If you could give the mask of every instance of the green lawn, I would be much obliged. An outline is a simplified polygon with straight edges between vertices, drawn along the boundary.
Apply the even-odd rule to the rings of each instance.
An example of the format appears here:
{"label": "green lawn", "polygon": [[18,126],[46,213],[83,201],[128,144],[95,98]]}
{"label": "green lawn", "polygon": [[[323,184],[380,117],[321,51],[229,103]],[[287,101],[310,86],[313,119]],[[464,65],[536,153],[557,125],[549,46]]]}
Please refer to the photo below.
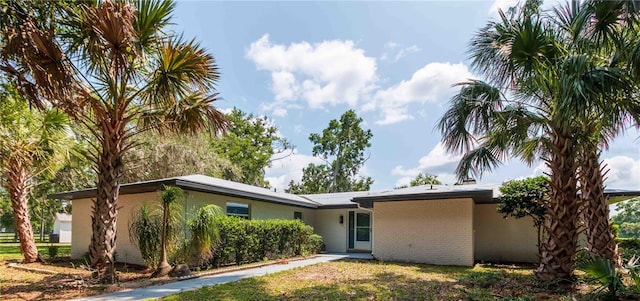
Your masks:
{"label": "green lawn", "polygon": [[315,265],[307,267],[200,289],[167,297],[162,300],[497,300],[571,300],[571,296],[555,292],[535,281],[530,268],[480,266],[472,268],[415,264],[383,263],[372,261],[354,261],[348,260]]}
{"label": "green lawn", "polygon": [[[23,258],[20,249],[19,243],[0,243],[0,261],[20,259]],[[70,244],[58,244],[42,243],[38,243],[37,245],[39,253],[46,259],[48,256],[49,252],[48,250],[49,246],[58,246],[58,256],[68,256],[70,253]]]}

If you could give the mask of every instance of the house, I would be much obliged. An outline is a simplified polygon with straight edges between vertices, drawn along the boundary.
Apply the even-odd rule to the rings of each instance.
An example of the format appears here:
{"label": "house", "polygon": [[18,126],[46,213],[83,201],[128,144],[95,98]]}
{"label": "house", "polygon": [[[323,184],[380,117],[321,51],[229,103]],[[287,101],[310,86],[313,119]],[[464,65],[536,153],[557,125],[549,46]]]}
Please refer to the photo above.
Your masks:
{"label": "house", "polygon": [[[505,219],[498,213],[496,199],[499,185],[482,185],[478,184],[454,186],[430,185],[391,190],[304,195],[295,195],[201,175],[190,175],[121,185],[120,193],[116,243],[118,261],[142,264],[142,259],[138,250],[129,240],[128,232],[129,217],[146,202],[159,202],[159,192],[165,184],[181,187],[186,193],[186,201],[182,204],[184,216],[189,216],[206,203],[218,205],[228,214],[250,219],[292,219],[297,218],[314,227],[315,232],[323,237],[327,252],[370,252],[378,259],[387,260],[470,266],[479,261],[537,262],[537,233],[530,218],[514,219]],[[49,198],[73,200],[72,244],[71,253],[72,258],[80,258],[87,252],[91,237],[91,211],[96,189],[88,189],[54,194]]]}
{"label": "house", "polygon": [[59,243],[71,243],[72,229],[72,215],[68,214],[60,213],[55,213],[53,228],[52,234],[57,235],[58,240],[56,241]]}

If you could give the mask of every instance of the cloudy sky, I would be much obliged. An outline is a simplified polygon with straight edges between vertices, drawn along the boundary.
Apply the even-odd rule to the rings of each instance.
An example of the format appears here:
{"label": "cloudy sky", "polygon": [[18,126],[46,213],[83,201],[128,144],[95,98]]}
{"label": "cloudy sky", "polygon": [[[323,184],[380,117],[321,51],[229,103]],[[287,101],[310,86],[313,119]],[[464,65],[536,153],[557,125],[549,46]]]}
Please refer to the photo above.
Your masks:
{"label": "cloudy sky", "polygon": [[[458,157],[445,153],[440,144],[441,136],[434,128],[455,90],[451,85],[475,77],[469,66],[465,51],[472,34],[497,14],[498,9],[508,7],[517,2],[513,0],[488,1],[357,2],[233,2],[179,1],[175,17],[176,27],[187,38],[195,38],[215,56],[223,74],[218,89],[224,99],[218,104],[221,109],[236,107],[244,111],[271,118],[284,136],[295,145],[294,154],[286,159],[277,161],[266,172],[272,187],[283,190],[291,180],[300,181],[303,166],[321,161],[311,156],[312,146],[307,137],[312,133],[318,133],[348,109],[354,109],[374,135],[369,158],[361,173],[374,179],[373,189],[386,189],[405,184],[420,172],[435,174],[447,185],[455,182],[454,172]],[[612,188],[640,188],[640,132],[630,128],[625,135],[617,139],[601,158],[609,165],[608,186]],[[478,181],[485,183],[495,183],[542,173],[545,167],[539,162],[530,167],[513,159]]]}

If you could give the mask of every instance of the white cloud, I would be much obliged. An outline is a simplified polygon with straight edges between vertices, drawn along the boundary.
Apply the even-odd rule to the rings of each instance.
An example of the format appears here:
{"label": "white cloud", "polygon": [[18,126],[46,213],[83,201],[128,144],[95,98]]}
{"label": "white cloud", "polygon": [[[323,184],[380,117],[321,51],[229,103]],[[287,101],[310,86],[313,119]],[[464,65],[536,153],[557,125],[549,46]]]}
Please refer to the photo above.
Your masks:
{"label": "white cloud", "polygon": [[[627,156],[613,156],[615,157],[605,158],[603,162],[609,170],[609,171],[606,175],[605,185],[610,188],[619,189],[640,189],[640,159],[637,160]],[[530,176],[550,175],[550,171],[545,162],[540,162],[534,169]]]}
{"label": "white cloud", "polygon": [[603,160],[609,169],[607,176],[606,183],[607,187],[621,189],[640,189],[640,159],[637,160],[626,156],[615,156]]}
{"label": "white cloud", "polygon": [[264,109],[273,110],[277,107],[281,109],[301,108],[295,102],[304,101],[309,108],[320,109],[328,105],[347,104],[352,107],[356,106],[362,97],[372,91],[377,80],[376,72],[377,68],[375,58],[366,56],[363,49],[357,48],[353,41],[347,40],[332,40],[311,44],[307,42],[292,43],[288,45],[274,44],[269,40],[269,35],[265,34],[259,39],[252,43],[246,54],[247,58],[256,64],[257,69],[271,72],[271,88],[275,96],[275,103],[264,105]]}
{"label": "white cloud", "polygon": [[320,159],[310,155],[300,154],[294,149],[293,154],[283,159],[274,161],[271,166],[265,170],[265,179],[270,183],[271,187],[283,192],[288,186],[290,181],[298,182],[302,179],[303,170],[309,163],[320,164],[324,162]]}
{"label": "white cloud", "polygon": [[391,124],[414,118],[409,112],[408,106],[413,103],[425,104],[426,103],[434,103],[443,101],[455,91],[451,86],[456,83],[460,82],[473,77],[466,65],[461,63],[453,64],[447,62],[445,63],[430,63],[414,73],[412,77],[386,89],[377,91],[372,100],[363,106],[363,111],[379,110],[380,117],[376,124]]}
{"label": "white cloud", "polygon": [[410,47],[401,48],[396,52],[395,56],[389,53],[395,51],[400,45],[392,41],[385,43],[384,47],[385,51],[379,58],[381,61],[385,61],[389,59],[390,55],[394,58],[394,62],[396,62],[407,55],[407,54],[414,53],[421,51],[422,49],[415,45],[409,46]]}
{"label": "white cloud", "polygon": [[282,108],[275,108],[272,110],[272,114],[277,117],[284,117],[286,116],[288,111],[286,109]]}
{"label": "white cloud", "polygon": [[408,54],[413,53],[415,53],[421,51],[421,50],[418,46],[414,45],[402,49],[396,54],[394,62],[395,61],[396,62]]}
{"label": "white cloud", "polygon": [[403,176],[396,182],[396,186],[406,185],[421,172],[437,175],[439,180],[445,184],[452,184],[456,182],[455,169],[462,155],[458,155],[447,153],[440,141],[434,148],[430,150],[428,154],[419,159],[417,166],[412,168],[406,168],[400,165],[396,166],[392,171],[392,175]]}

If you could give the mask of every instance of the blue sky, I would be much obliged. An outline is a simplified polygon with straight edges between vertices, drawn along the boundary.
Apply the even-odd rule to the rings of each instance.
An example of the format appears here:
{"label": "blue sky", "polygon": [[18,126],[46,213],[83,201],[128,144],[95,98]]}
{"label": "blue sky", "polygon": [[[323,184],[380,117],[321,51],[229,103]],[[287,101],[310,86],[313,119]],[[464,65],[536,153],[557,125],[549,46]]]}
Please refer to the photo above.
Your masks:
{"label": "blue sky", "polygon": [[[319,132],[348,109],[354,109],[374,135],[369,158],[361,173],[374,179],[373,189],[385,189],[404,184],[420,172],[435,174],[447,185],[455,182],[454,172],[458,157],[445,153],[439,143],[441,136],[434,128],[455,90],[450,85],[477,76],[469,69],[465,49],[474,32],[496,15],[497,8],[513,5],[513,0],[490,1],[359,2],[235,2],[179,1],[175,16],[176,30],[183,32],[186,38],[195,38],[216,57],[222,74],[218,89],[224,99],[217,104],[222,109],[238,108],[246,112],[269,117],[279,129],[296,146],[294,155],[275,162],[267,171],[267,177],[273,187],[283,190],[291,180],[299,181],[304,165],[322,162],[312,156],[308,134]],[[607,184],[613,188],[640,188],[640,133],[632,128],[624,136],[617,139],[602,157],[611,169]],[[530,167],[514,160],[484,176],[479,182],[493,183],[542,173],[545,167],[539,162]]]}

